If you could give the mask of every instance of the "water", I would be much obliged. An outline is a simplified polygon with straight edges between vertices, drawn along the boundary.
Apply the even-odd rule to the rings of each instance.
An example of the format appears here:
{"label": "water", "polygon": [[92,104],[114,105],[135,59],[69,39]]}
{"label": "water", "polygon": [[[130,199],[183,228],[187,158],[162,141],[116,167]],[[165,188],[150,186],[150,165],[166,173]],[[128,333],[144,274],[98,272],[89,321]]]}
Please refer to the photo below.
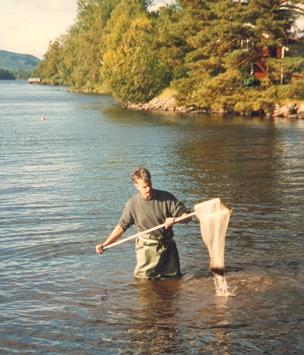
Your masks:
{"label": "water", "polygon": [[[68,93],[64,88],[29,85],[21,81],[0,81],[0,292],[0,354],[72,354],[176,354],[303,353],[303,229],[304,121],[276,121],[250,120],[234,117],[226,119],[220,117],[163,115],[123,111],[109,97],[89,96]],[[137,165],[144,165],[151,169],[155,186],[172,192],[190,207],[209,198],[220,197],[233,208],[226,240],[226,280],[236,293],[235,297],[216,297],[212,276],[208,270],[208,252],[202,242],[197,222],[176,226],[175,230],[184,276],[181,280],[153,282],[137,282],[132,277],[135,261],[133,241],[120,245],[99,256],[94,251],[96,243],[103,240],[116,224],[125,202],[134,192],[130,179],[131,172]]]}

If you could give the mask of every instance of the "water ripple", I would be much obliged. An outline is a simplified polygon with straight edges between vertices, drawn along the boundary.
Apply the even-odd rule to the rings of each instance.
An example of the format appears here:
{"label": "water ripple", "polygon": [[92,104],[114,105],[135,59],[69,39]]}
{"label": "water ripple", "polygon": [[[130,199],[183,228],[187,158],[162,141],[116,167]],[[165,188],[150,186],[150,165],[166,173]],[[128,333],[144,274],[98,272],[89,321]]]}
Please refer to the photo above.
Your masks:
{"label": "water ripple", "polygon": [[[12,83],[0,81],[0,182],[0,280],[0,354],[27,353],[131,354],[160,353],[264,353],[287,352],[300,353],[304,346],[302,334],[303,322],[302,303],[304,266],[301,214],[303,210],[303,190],[304,126],[297,122],[246,120],[234,118],[211,118],[201,115],[185,116],[127,112],[118,108],[109,97],[89,96],[68,93],[62,88],[43,86],[31,86],[19,81]],[[202,241],[197,222],[175,228],[184,278],[159,282],[137,282],[131,278],[135,262],[134,245],[131,241],[100,256],[94,254],[95,244],[105,238],[117,222],[125,202],[134,192],[130,179],[132,168],[139,165],[146,165],[152,170],[154,186],[174,192],[189,207],[208,198],[220,197],[234,209],[226,240],[226,277],[229,286],[236,290],[236,298],[216,297],[212,276],[208,270],[208,252]],[[43,115],[47,120],[39,121]]]}

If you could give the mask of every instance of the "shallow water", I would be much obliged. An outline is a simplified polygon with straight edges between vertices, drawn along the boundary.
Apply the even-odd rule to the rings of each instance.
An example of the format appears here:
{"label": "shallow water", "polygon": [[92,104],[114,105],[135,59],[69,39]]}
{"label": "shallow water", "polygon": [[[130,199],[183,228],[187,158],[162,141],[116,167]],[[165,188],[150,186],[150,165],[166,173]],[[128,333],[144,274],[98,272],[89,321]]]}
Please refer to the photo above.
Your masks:
{"label": "shallow water", "polygon": [[[231,118],[153,114],[123,111],[109,97],[89,96],[68,93],[64,88],[29,85],[21,81],[0,81],[0,289],[0,353],[60,354],[76,352],[80,354],[166,354],[213,353],[228,354],[251,353],[302,353],[303,345],[303,229],[304,121],[296,121]],[[197,203],[218,196],[233,208],[226,241],[226,277],[229,287],[235,291],[236,297],[216,297],[212,275],[208,271],[208,253],[201,240],[198,222],[176,226],[175,231],[184,275],[183,279],[153,282],[140,282],[133,279],[132,274],[135,262],[133,241],[111,249],[101,256],[94,255],[95,242],[103,240],[117,222],[125,202],[134,192],[129,176],[134,166],[145,165],[152,171],[154,186],[171,191],[191,208]]]}

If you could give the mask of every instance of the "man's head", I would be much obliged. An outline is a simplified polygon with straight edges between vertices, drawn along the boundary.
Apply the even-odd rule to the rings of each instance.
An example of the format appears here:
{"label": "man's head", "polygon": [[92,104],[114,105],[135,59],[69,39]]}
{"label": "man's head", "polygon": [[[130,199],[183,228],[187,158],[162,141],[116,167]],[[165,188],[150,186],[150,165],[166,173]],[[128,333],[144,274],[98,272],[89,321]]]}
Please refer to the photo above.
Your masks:
{"label": "man's head", "polygon": [[133,183],[134,183],[135,187],[140,193],[142,197],[146,200],[147,200],[151,199],[152,195],[152,184],[151,175],[149,171],[145,168],[143,167],[138,167],[140,168],[136,168],[131,177]]}

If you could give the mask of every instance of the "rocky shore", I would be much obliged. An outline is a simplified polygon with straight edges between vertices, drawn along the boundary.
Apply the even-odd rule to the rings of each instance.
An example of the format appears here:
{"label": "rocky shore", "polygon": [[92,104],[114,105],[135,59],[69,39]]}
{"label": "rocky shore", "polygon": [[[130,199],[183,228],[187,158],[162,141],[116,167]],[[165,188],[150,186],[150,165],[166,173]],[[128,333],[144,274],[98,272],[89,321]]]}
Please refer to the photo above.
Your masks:
{"label": "rocky shore", "polygon": [[[198,110],[193,107],[182,106],[178,106],[175,98],[171,96],[164,96],[160,95],[147,103],[139,104],[128,103],[123,105],[123,107],[131,110],[154,111],[170,112],[183,113],[210,113],[221,114],[232,113],[230,112],[225,112],[224,110],[216,112],[209,112],[206,110]],[[263,115],[266,117],[278,117],[294,119],[304,119],[304,101],[294,101],[290,100],[289,102],[275,104],[273,111]],[[246,113],[247,116],[251,115],[250,113]],[[245,114],[243,113],[236,113],[237,114]]]}
{"label": "rocky shore", "polygon": [[285,104],[279,104],[275,105],[274,110],[272,116],[275,117],[293,118],[298,119],[304,119],[304,103],[303,101],[301,102],[292,102]]}

